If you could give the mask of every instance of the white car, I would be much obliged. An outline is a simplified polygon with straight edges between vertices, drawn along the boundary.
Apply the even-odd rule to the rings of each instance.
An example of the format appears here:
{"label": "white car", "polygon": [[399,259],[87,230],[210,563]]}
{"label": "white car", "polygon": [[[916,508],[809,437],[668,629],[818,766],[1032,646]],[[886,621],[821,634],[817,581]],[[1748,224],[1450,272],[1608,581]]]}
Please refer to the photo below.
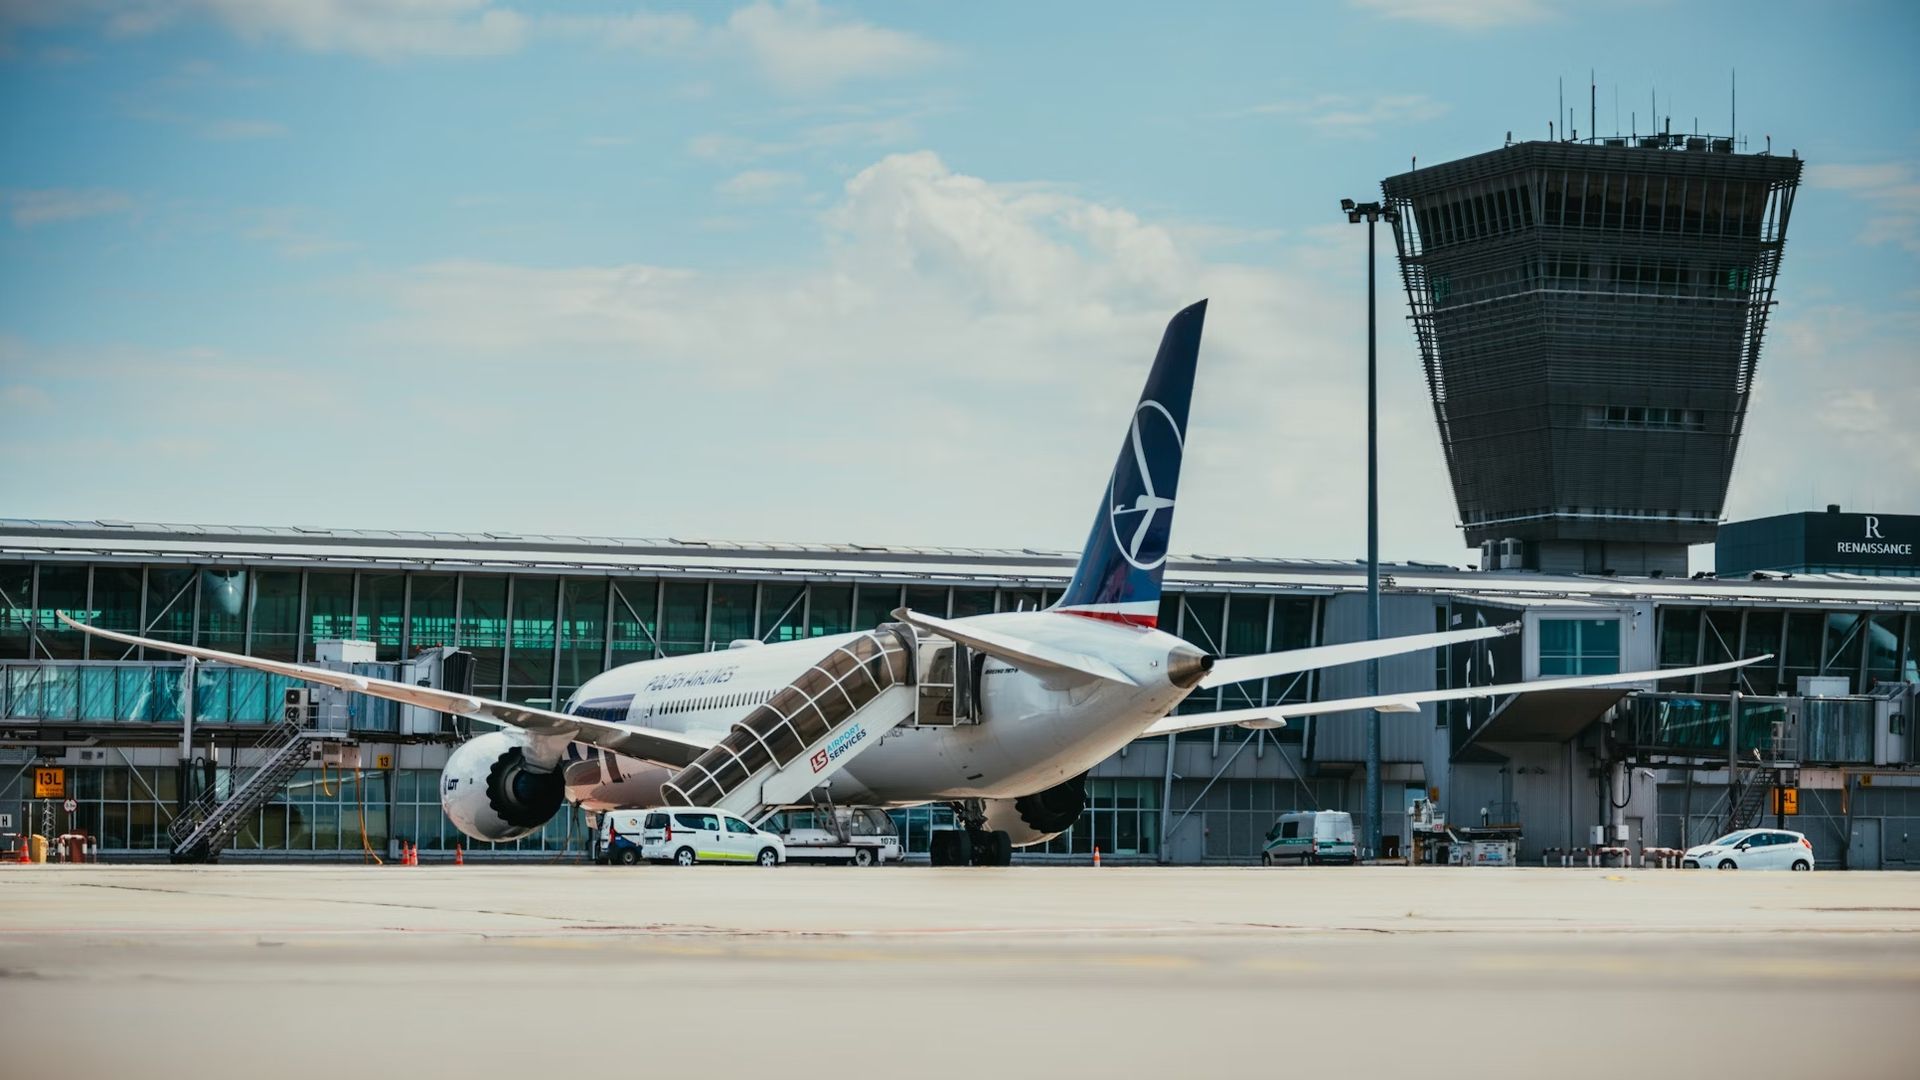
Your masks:
{"label": "white car", "polygon": [[646,860],[688,866],[701,862],[725,862],[750,863],[771,867],[788,861],[785,846],[779,835],[760,830],[737,816],[719,809],[675,807],[648,811],[641,824],[640,856]]}
{"label": "white car", "polygon": [[1809,839],[1802,833],[1774,829],[1754,828],[1733,832],[1708,843],[1690,848],[1684,854],[1682,865],[1687,868],[1758,869],[1809,871],[1814,867],[1815,856]]}

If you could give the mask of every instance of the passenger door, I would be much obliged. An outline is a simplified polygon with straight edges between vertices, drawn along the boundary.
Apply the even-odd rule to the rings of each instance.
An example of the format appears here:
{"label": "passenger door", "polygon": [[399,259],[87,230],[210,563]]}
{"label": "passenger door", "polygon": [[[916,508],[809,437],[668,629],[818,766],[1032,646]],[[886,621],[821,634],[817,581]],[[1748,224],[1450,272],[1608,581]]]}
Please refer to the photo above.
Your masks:
{"label": "passenger door", "polygon": [[689,812],[678,812],[673,815],[675,848],[679,848],[683,830],[685,843],[694,849],[696,858],[709,858],[723,857],[725,849],[717,816],[711,813]]}
{"label": "passenger door", "polygon": [[753,861],[764,844],[759,833],[743,820],[732,816],[723,817],[725,836],[729,858],[740,861]]}
{"label": "passenger door", "polygon": [[1752,834],[1746,842],[1747,851],[1739,853],[1738,860],[1741,869],[1765,870],[1774,868],[1773,861],[1775,851],[1774,834],[1763,831]]}

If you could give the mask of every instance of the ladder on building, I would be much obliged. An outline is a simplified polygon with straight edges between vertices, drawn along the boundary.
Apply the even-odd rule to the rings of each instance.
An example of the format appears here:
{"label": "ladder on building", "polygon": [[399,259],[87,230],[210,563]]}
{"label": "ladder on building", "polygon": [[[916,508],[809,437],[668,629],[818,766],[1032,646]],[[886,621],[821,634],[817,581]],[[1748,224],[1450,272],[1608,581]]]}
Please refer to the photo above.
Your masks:
{"label": "ladder on building", "polygon": [[757,824],[784,806],[799,804],[859,754],[877,744],[887,732],[916,716],[915,635],[906,624],[887,623],[838,647],[734,726],[730,734],[661,786],[669,804],[721,808]]}
{"label": "ladder on building", "polygon": [[169,860],[175,863],[208,863],[216,861],[220,853],[249,818],[277,795],[296,772],[311,763],[313,734],[294,722],[281,722],[270,729],[250,749],[235,755],[236,764],[249,756],[259,762],[250,774],[235,783],[228,797],[223,800],[217,787],[210,787],[175,817],[168,830],[173,842]]}

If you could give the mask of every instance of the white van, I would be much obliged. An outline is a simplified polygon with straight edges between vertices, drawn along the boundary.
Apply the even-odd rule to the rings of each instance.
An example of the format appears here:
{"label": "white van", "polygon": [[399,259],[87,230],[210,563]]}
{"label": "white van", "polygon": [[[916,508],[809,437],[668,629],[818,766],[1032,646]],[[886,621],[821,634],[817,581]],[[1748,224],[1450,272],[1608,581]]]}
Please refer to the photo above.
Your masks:
{"label": "white van", "polygon": [[[605,845],[608,861],[632,865],[642,860],[688,866],[703,862],[753,863],[771,868],[787,861],[785,845],[779,836],[758,829],[736,815],[715,808],[675,807],[644,811],[615,811],[606,815],[610,823]],[[637,836],[631,829],[637,818]]]}
{"label": "white van", "polygon": [[1303,865],[1331,862],[1352,864],[1357,861],[1352,819],[1349,813],[1341,811],[1297,811],[1282,814],[1268,833],[1261,857],[1262,864],[1268,866],[1295,858]]}

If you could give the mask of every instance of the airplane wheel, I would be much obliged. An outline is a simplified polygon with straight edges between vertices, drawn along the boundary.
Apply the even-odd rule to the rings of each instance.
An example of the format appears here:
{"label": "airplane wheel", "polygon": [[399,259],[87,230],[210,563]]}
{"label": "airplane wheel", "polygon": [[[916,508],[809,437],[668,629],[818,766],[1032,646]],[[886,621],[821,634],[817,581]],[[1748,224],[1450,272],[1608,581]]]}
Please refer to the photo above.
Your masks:
{"label": "airplane wheel", "polygon": [[873,865],[875,861],[872,849],[864,847],[856,848],[852,861],[853,865],[860,867],[867,867]]}
{"label": "airplane wheel", "polygon": [[674,861],[676,865],[683,866],[691,866],[695,865],[696,859],[694,851],[690,848],[683,847],[675,853]]}
{"label": "airplane wheel", "polygon": [[949,831],[950,838],[949,847],[950,865],[963,866],[970,866],[974,864],[975,846],[969,831],[958,829]]}
{"label": "airplane wheel", "polygon": [[944,831],[937,831],[930,834],[929,843],[929,855],[930,865],[937,867],[949,865],[948,838],[951,834]]}
{"label": "airplane wheel", "polygon": [[1000,867],[1011,866],[1012,847],[1010,834],[1002,829],[982,834],[984,851],[981,865]]}

